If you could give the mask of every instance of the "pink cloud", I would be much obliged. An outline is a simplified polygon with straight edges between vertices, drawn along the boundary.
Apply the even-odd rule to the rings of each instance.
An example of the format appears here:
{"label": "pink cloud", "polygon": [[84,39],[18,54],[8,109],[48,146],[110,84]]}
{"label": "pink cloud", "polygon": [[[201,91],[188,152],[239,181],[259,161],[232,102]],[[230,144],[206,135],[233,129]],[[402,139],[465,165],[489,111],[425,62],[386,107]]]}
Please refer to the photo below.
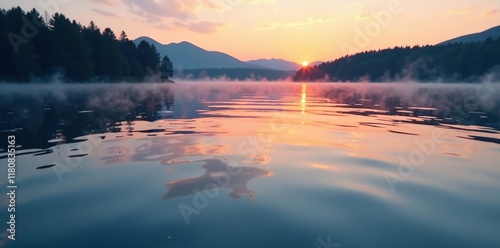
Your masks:
{"label": "pink cloud", "polygon": [[117,1],[115,0],[86,0],[88,1],[96,3],[103,4],[111,6],[115,6],[117,3]]}
{"label": "pink cloud", "polygon": [[105,16],[116,18],[121,18],[120,16],[114,13],[103,10],[98,9],[94,8],[91,9],[92,11]]}
{"label": "pink cloud", "polygon": [[468,7],[459,8],[447,11],[446,14],[449,15],[456,15],[467,14],[473,11],[475,8],[471,6],[466,6]]}
{"label": "pink cloud", "polygon": [[215,33],[219,27],[223,26],[222,24],[208,21],[203,21],[199,22],[191,22],[187,23],[175,22],[175,25],[179,27],[185,28],[191,31],[199,33]]}
{"label": "pink cloud", "polygon": [[146,15],[153,16],[159,18],[169,18],[183,20],[190,20],[196,18],[194,8],[198,3],[198,1],[189,0],[185,1],[175,0],[123,0],[130,8],[133,12],[131,13],[144,13],[140,15],[142,16]]}
{"label": "pink cloud", "polygon": [[498,15],[500,12],[500,10],[496,9],[493,9],[489,10],[483,13],[483,16],[488,17],[492,17]]}
{"label": "pink cloud", "polygon": [[144,21],[152,24],[156,28],[164,30],[175,28],[175,27],[187,29],[194,32],[203,33],[212,33],[216,32],[218,27],[223,25],[219,23],[210,21],[199,20],[197,16],[198,12],[204,10],[216,11],[223,7],[212,1],[188,0],[122,0],[128,7],[130,12],[141,17]]}

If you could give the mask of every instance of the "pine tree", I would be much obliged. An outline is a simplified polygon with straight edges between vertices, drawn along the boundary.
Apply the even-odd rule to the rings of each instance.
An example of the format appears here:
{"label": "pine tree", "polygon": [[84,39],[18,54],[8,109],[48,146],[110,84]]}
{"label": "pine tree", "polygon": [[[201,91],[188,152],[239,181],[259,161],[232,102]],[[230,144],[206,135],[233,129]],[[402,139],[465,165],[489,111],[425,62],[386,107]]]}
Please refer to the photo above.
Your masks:
{"label": "pine tree", "polygon": [[33,47],[36,52],[38,59],[37,61],[40,69],[40,73],[43,74],[43,72],[47,73],[50,68],[49,62],[50,58],[49,59],[50,43],[51,43],[50,36],[50,31],[45,21],[40,13],[35,9],[30,10],[26,15],[27,20],[31,20],[37,29],[36,35],[31,39],[32,44],[33,42]]}
{"label": "pine tree", "polygon": [[[10,44],[9,43],[8,39],[2,38],[0,40],[0,75],[7,75],[7,68],[10,63],[8,56],[11,52]],[[0,9],[0,37],[7,37],[8,30],[7,29],[6,11],[2,9]]]}
{"label": "pine tree", "polygon": [[128,42],[128,37],[126,33],[124,32],[126,31],[122,31],[119,38],[120,43],[122,43],[122,44],[126,42],[127,40]]}
{"label": "pine tree", "polygon": [[39,65],[37,61],[38,60],[38,56],[35,51],[33,44],[30,42],[26,44],[22,44],[19,46],[19,50],[14,56],[14,62],[17,66],[16,70],[21,78],[27,80],[32,76],[40,73],[40,69]]}
{"label": "pine tree", "polygon": [[103,32],[100,43],[100,47],[101,49],[97,57],[99,59],[96,61],[98,70],[100,75],[111,78],[118,76],[129,75],[129,69],[127,61],[125,57],[121,53],[119,49],[115,34],[110,28],[106,28]]}
{"label": "pine tree", "polygon": [[94,63],[92,60],[92,48],[91,44],[84,40],[82,35],[83,27],[71,21],[62,14],[56,13],[50,21],[50,25],[52,32],[51,59],[52,57],[51,65],[56,68],[62,68],[71,79],[80,80],[86,80],[93,76],[94,76]]}
{"label": "pine tree", "polygon": [[160,71],[162,75],[162,78],[167,79],[173,77],[173,69],[174,71],[173,65],[171,61],[167,55],[165,55],[162,59],[160,67]]}
{"label": "pine tree", "polygon": [[156,49],[154,45],[150,45],[147,41],[142,41],[138,46],[138,61],[141,63],[145,73],[158,73],[158,69],[160,62],[160,56]]}

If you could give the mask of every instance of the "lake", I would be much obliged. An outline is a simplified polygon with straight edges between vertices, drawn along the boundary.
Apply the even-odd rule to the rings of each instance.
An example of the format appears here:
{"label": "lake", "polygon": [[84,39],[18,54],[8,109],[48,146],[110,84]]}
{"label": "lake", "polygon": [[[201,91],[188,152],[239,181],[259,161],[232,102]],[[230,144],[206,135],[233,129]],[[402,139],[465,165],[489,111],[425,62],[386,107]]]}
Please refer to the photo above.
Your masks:
{"label": "lake", "polygon": [[[500,207],[500,85],[486,82],[474,85],[397,83],[391,84],[334,84],[247,82],[178,82],[174,84],[16,85],[0,85],[0,162],[2,170],[1,184],[3,189],[1,219],[4,224],[1,246],[6,247],[307,247],[316,248],[353,247],[500,247]],[[10,186],[15,185],[15,240],[8,240],[9,201]],[[8,139],[15,137],[15,182],[8,182]]]}

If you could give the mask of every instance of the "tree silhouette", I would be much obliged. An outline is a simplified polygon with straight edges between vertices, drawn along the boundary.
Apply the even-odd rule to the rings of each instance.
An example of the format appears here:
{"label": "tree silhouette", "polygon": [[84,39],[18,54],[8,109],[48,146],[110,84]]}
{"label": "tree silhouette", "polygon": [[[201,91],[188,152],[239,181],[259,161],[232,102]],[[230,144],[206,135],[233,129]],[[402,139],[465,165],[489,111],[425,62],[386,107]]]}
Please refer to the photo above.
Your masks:
{"label": "tree silhouette", "polygon": [[171,61],[167,55],[166,55],[162,58],[160,66],[160,71],[163,79],[168,79],[172,77],[173,77],[173,69],[174,71],[173,65]]}
{"label": "tree silhouette", "polygon": [[58,72],[64,75],[67,81],[85,81],[89,82],[94,80],[107,79],[113,81],[123,79],[137,81],[143,80],[146,73],[159,73],[160,63],[160,56],[155,47],[146,42],[141,43],[139,48],[132,42],[123,30],[118,38],[110,28],[106,28],[102,32],[96,24],[92,21],[85,27],[75,21],[72,21],[62,14],[56,13],[50,18],[46,13],[44,18],[35,8],[26,13],[19,7],[7,10],[0,9],[0,37],[5,37],[0,39],[0,80],[5,80],[23,82],[29,81],[33,76],[50,77],[53,73]]}
{"label": "tree silhouette", "polygon": [[128,37],[126,33],[124,32],[126,31],[122,31],[120,35],[119,41],[121,42],[119,43],[125,43],[128,39]]}
{"label": "tree silhouette", "polygon": [[14,62],[17,66],[17,71],[19,75],[24,79],[29,79],[30,75],[36,75],[40,73],[40,68],[37,61],[39,56],[35,52],[33,44],[30,42],[26,44],[22,44],[19,46],[19,50],[14,56]]}
{"label": "tree silhouette", "polygon": [[98,54],[97,59],[98,64],[97,66],[97,70],[99,74],[107,77],[112,78],[116,76],[123,76],[129,74],[129,66],[127,61],[125,57],[121,54],[119,46],[117,45],[117,41],[113,31],[109,28],[106,28],[103,32],[100,38],[100,50]]}
{"label": "tree silhouette", "polygon": [[61,68],[66,73],[68,77],[78,80],[84,80],[89,78],[94,75],[95,65],[91,58],[92,52],[92,48],[91,44],[85,41],[81,32],[82,27],[75,22],[72,22],[62,14],[56,13],[50,21],[50,25],[52,32],[52,44],[51,49],[52,67]]}
{"label": "tree silhouette", "polygon": [[154,45],[151,45],[145,41],[141,41],[138,46],[138,60],[142,65],[143,70],[146,72],[158,72],[158,68],[160,63],[160,56],[156,49]]}
{"label": "tree silhouette", "polygon": [[489,38],[483,42],[469,43],[460,43],[432,46],[397,47],[375,51],[367,51],[342,57],[333,61],[324,63],[318,66],[309,68],[301,68],[294,76],[294,81],[314,81],[318,80],[343,81],[370,81],[374,82],[385,81],[393,81],[409,79],[421,81],[466,81],[477,82],[479,78],[494,71],[496,67],[500,66],[500,38],[495,39]]}

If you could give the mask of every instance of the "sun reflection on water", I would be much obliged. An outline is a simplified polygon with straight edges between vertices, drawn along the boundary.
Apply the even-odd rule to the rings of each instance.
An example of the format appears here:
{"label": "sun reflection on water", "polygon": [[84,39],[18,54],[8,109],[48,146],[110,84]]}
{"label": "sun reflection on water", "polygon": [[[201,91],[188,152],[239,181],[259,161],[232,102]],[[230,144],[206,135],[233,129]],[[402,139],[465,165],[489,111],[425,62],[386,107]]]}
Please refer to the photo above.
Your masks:
{"label": "sun reflection on water", "polygon": [[[305,84],[302,85],[301,102],[301,111],[302,115],[306,115],[305,114],[307,103],[307,85]],[[301,122],[302,126],[304,123],[303,119]]]}

